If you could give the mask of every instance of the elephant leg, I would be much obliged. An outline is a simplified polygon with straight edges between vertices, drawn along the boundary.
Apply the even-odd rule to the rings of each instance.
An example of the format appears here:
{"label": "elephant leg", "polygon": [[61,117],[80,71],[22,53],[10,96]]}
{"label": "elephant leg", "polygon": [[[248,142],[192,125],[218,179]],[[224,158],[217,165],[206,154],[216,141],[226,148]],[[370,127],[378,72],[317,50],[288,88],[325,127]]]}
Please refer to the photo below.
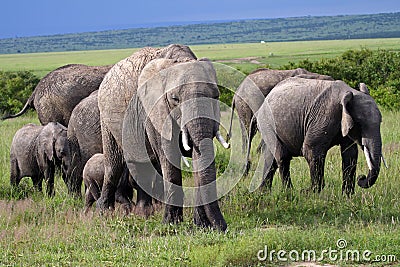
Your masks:
{"label": "elephant leg", "polygon": [[137,163],[129,164],[129,169],[132,175],[136,182],[137,196],[136,204],[134,208],[134,213],[139,216],[147,218],[154,213],[154,209],[152,203],[152,199],[151,195],[152,189],[152,180],[154,176],[155,171],[151,163],[147,162],[148,163]]}
{"label": "elephant leg", "polygon": [[290,176],[290,162],[292,158],[291,154],[290,154],[280,142],[276,143],[275,154],[276,163],[279,169],[280,175],[284,188],[292,188],[292,184]]}
{"label": "elephant leg", "polygon": [[10,163],[10,184],[13,186],[18,186],[19,183],[21,178],[20,175],[20,173],[18,165],[18,161],[14,159],[12,159]]}
{"label": "elephant leg", "polygon": [[50,162],[52,163],[48,163],[48,165],[44,172],[45,179],[47,183],[47,191],[46,189],[47,194],[49,197],[53,197],[54,195],[54,178],[55,168],[54,163]]}
{"label": "elephant leg", "polygon": [[242,153],[246,153],[247,147],[247,140],[249,132],[248,130],[249,128],[247,124],[246,126],[244,121],[241,121],[240,125],[241,129],[242,141]]}
{"label": "elephant leg", "polygon": [[273,178],[276,171],[278,167],[276,160],[275,161],[274,159],[272,164],[268,169],[267,164],[268,163],[265,163],[263,172],[263,176],[264,178],[262,183],[261,188],[266,188],[270,190],[271,190],[272,186]]}
{"label": "elephant leg", "polygon": [[290,165],[291,157],[287,157],[289,158],[284,158],[277,162],[277,166],[278,165],[281,178],[283,187],[287,189],[292,188],[292,184],[290,174]]}
{"label": "elephant leg", "polygon": [[153,194],[152,192],[153,200],[153,205],[154,203],[156,207],[161,207],[164,200],[164,181],[162,175],[162,170],[160,164],[156,163],[158,164],[154,164],[155,167],[157,171],[154,177],[153,186]]}
{"label": "elephant leg", "polygon": [[311,181],[311,191],[316,192],[320,193],[322,189],[325,185],[324,178],[324,167],[326,155],[325,153],[311,152],[306,157],[306,159],[308,163],[310,171]]}
{"label": "elephant leg", "polygon": [[358,154],[358,149],[356,144],[350,140],[345,141],[347,142],[340,144],[342,157],[342,168],[343,176],[342,193],[346,193],[348,197],[354,193],[355,182],[356,174],[356,169]]}
{"label": "elephant leg", "polygon": [[86,214],[89,210],[90,208],[96,200],[91,193],[89,188],[88,187],[85,191],[85,204],[84,213]]}
{"label": "elephant leg", "polygon": [[181,170],[177,166],[181,166],[179,165],[168,163],[164,161],[163,166],[163,177],[165,178],[164,185],[164,195],[165,209],[163,221],[166,223],[178,223],[183,221],[183,198],[182,177]]}
{"label": "elephant leg", "polygon": [[33,184],[34,187],[37,191],[42,192],[42,184],[43,178],[41,174],[37,174],[39,175],[35,175],[31,177]]}
{"label": "elephant leg", "polygon": [[97,200],[96,205],[100,210],[104,211],[109,209],[114,210],[115,200],[115,194],[119,180],[121,177],[124,168],[123,159],[123,154],[116,141],[106,127],[102,128],[102,133],[104,160],[104,180],[100,198]]}

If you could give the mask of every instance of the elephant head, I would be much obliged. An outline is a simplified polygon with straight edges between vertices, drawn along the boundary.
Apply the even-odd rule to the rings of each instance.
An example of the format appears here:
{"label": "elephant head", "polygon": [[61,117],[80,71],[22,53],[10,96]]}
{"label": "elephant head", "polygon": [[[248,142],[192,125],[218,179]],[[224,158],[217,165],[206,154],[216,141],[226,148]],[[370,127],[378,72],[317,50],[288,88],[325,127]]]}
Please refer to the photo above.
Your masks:
{"label": "elephant head", "polygon": [[382,144],[380,128],[382,117],[376,103],[370,95],[368,90],[365,84],[360,84],[360,91],[348,91],[341,97],[342,113],[341,129],[343,137],[347,135],[363,148],[369,170],[368,176],[362,175],[358,177],[358,185],[363,188],[368,188],[375,184],[379,174],[382,155]]}
{"label": "elephant head", "polygon": [[[142,162],[148,159],[145,144],[146,134],[153,150],[157,150],[157,155],[166,158],[170,163],[162,165],[163,176],[165,180],[169,180],[169,165],[180,169],[180,159],[183,154],[192,157],[194,179],[197,190],[196,197],[195,224],[226,230],[226,224],[218,205],[216,193],[216,171],[214,157],[213,137],[215,137],[226,147],[230,147],[223,139],[219,132],[220,113],[218,100],[219,94],[215,70],[209,60],[188,60],[184,62],[178,62],[172,59],[156,59],[147,64],[139,77],[137,94],[132,101],[125,115],[124,128],[127,124],[132,129],[130,139],[134,141],[130,145],[136,148],[134,152],[128,154],[123,143],[124,153],[127,164],[131,161]],[[181,206],[183,200],[171,200],[176,193],[169,192],[166,188],[165,201],[167,205]],[[154,145],[153,139],[160,140],[161,150]],[[176,192],[180,191],[183,199],[183,189],[175,188]],[[159,137],[154,138],[152,131]]]}
{"label": "elephant head", "polygon": [[69,153],[67,138],[67,128],[61,124],[56,122],[49,122],[43,129],[40,134],[38,138],[38,151],[45,161],[53,161],[57,164],[61,164],[62,159]]}

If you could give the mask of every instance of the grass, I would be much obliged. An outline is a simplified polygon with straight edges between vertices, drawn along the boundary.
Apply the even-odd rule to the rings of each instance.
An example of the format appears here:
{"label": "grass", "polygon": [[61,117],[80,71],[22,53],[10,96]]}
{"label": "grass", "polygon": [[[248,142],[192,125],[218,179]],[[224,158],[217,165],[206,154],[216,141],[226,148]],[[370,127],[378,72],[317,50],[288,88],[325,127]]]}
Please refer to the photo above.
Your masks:
{"label": "grass", "polygon": [[[338,252],[344,253],[348,250],[371,251],[371,260],[378,256],[396,257],[396,263],[376,262],[372,266],[398,265],[400,257],[400,178],[400,131],[397,126],[400,114],[395,112],[382,111],[383,117],[382,129],[383,151],[390,169],[382,169],[376,185],[366,191],[358,187],[353,197],[349,198],[341,195],[341,165],[339,149],[334,147],[328,154],[325,167],[326,188],[319,194],[306,194],[302,190],[310,185],[308,168],[303,157],[292,160],[291,171],[294,188],[290,193],[283,190],[278,175],[274,180],[272,192],[260,190],[249,192],[251,176],[242,178],[234,188],[220,200],[220,205],[229,227],[226,234],[195,227],[192,222],[192,208],[184,208],[184,222],[178,225],[162,224],[162,210],[147,220],[132,215],[127,217],[118,212],[101,216],[94,212],[82,215],[83,201],[74,199],[69,196],[61,178],[57,176],[54,199],[33,190],[31,181],[25,177],[19,189],[12,189],[9,184],[9,150],[13,135],[23,125],[29,122],[39,123],[34,112],[20,118],[0,122],[0,266],[201,266],[269,266],[293,264],[293,262],[279,261],[276,254],[279,250],[300,252],[313,249],[319,257],[322,251],[338,249],[336,242],[340,239],[347,240],[347,246]],[[244,49],[263,44],[245,45],[222,45],[193,47],[197,55],[210,57],[216,60],[250,56],[255,52]],[[236,162],[243,159],[239,143],[232,143],[233,147],[228,151],[217,145],[217,166],[229,178],[240,177],[241,166],[235,164],[228,168],[226,163],[231,159]],[[318,262],[343,266],[370,265],[368,261],[331,260],[326,256]],[[37,57],[37,70],[49,68],[54,57],[62,55],[54,54],[41,60]],[[367,169],[365,159],[360,155],[357,170],[358,174],[365,173]],[[259,261],[256,254],[263,255],[265,248],[269,254],[274,249],[273,260]],[[99,50],[88,57],[88,64],[101,59]],[[314,51],[335,48],[318,47],[318,41],[307,45]],[[341,50],[348,41],[338,42],[335,49]],[[240,137],[238,124],[236,120],[234,136]],[[131,51],[115,51],[115,58]],[[229,112],[223,112],[223,119],[226,126]],[[15,55],[14,61],[25,60],[22,55]],[[257,162],[257,155],[252,151],[253,162]],[[225,48],[231,47],[232,51],[220,52]],[[255,163],[250,174],[257,172]],[[71,52],[71,63],[77,53]],[[190,178],[185,176],[185,183],[190,184]],[[105,65],[109,54],[107,50],[107,56],[103,58]],[[235,56],[235,48],[242,53]],[[6,65],[0,58],[0,66]],[[256,135],[255,145],[260,140]],[[329,44],[320,41],[321,46]],[[208,49],[216,50],[207,54]],[[64,60],[69,61],[67,53]]]}

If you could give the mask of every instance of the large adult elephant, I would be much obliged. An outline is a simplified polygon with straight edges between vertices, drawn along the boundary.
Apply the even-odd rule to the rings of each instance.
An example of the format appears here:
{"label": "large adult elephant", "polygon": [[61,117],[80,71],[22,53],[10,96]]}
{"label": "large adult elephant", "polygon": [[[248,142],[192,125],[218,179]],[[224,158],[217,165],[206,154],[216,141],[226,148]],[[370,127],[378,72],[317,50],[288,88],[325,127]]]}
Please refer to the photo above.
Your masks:
{"label": "large adult elephant", "polygon": [[64,171],[66,174],[66,180],[68,189],[70,193],[80,198],[81,194],[82,180],[83,170],[86,163],[91,157],[97,153],[102,153],[103,150],[100,121],[100,112],[98,106],[98,91],[95,91],[80,102],[73,110],[70,119],[67,132],[68,142],[70,146],[71,156],[68,161],[69,163]]}
{"label": "large adult elephant", "polygon": [[[216,136],[219,124],[219,109],[210,101],[219,97],[215,72],[210,62],[198,61],[189,47],[181,45],[171,45],[164,48],[144,48],[116,64],[106,76],[100,87],[99,94],[99,103],[102,131],[105,174],[101,196],[97,202],[97,206],[102,209],[113,208],[116,185],[123,169],[124,157],[132,175],[138,182],[137,199],[134,213],[146,216],[152,214],[151,182],[155,169],[161,169],[162,175],[167,183],[164,194],[165,208],[164,221],[175,223],[183,219],[183,201],[182,176],[180,168],[181,148],[188,150],[183,154],[190,154],[193,158],[195,182],[197,186],[211,183],[215,189],[207,192],[198,192],[198,203],[204,203],[201,198],[209,199],[216,196],[215,187],[216,173],[211,140]],[[206,204],[200,204],[196,207],[194,216],[196,224],[226,230],[226,224],[216,199]],[[210,118],[196,118],[183,124],[168,116],[172,109],[176,110],[175,118],[193,117],[198,112],[212,109],[213,106],[215,111],[214,120]],[[179,110],[180,104],[187,100],[201,99],[208,100],[209,108],[193,101],[193,107]],[[138,90],[138,81],[141,76],[141,90]],[[200,153],[206,149],[208,153]],[[123,145],[123,131],[125,136]]]}
{"label": "large adult elephant", "polygon": [[342,191],[348,194],[354,193],[355,176],[358,153],[357,144],[363,149],[369,169],[368,176],[362,175],[358,177],[358,185],[363,188],[368,188],[375,184],[379,174],[382,155],[382,145],[380,129],[381,114],[374,100],[369,94],[367,87],[362,83],[359,91],[352,88],[342,81],[313,80],[298,78],[289,78],[277,85],[269,94],[256,114],[258,128],[266,145],[264,152],[265,162],[264,172],[265,184],[270,188],[274,173],[278,166],[283,183],[289,188],[291,185],[289,168],[292,157],[303,156],[307,160],[310,170],[312,190],[320,192],[324,185],[324,165],[327,152],[332,146],[340,145],[342,160],[343,182]]}
{"label": "large adult elephant", "polygon": [[[247,145],[247,141],[251,142],[256,133],[257,129],[250,131],[250,127],[257,127],[255,122],[250,126],[251,121],[255,112],[260,108],[263,103],[265,98],[277,84],[287,78],[300,75],[305,78],[316,79],[333,80],[330,76],[322,75],[310,72],[304,69],[300,68],[289,70],[278,70],[263,68],[254,71],[245,78],[236,91],[232,101],[232,110],[230,126],[228,137],[228,141],[232,133],[232,122],[235,108],[236,108],[240,123],[242,134],[242,151],[245,151]],[[251,131],[252,135],[248,135]]]}
{"label": "large adult elephant", "polygon": [[7,115],[2,119],[14,118],[24,114],[28,109],[32,108],[37,111],[39,120],[43,126],[50,122],[58,122],[67,126],[73,109],[81,100],[90,95],[93,91],[97,90],[105,75],[112,66],[89,66],[78,64],[71,64],[60,67],[51,72],[42,78],[20,112],[14,115]]}

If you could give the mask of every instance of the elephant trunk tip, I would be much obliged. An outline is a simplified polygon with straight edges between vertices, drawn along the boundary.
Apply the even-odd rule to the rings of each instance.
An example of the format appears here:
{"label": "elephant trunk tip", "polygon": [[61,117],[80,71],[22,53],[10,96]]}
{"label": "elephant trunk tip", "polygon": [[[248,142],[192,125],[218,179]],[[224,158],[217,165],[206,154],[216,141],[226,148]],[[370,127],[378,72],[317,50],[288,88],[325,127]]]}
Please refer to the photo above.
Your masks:
{"label": "elephant trunk tip", "polygon": [[368,173],[368,176],[362,175],[358,176],[358,179],[357,184],[362,188],[367,189],[373,186],[375,183],[378,177],[378,173],[376,171],[372,170]]}

